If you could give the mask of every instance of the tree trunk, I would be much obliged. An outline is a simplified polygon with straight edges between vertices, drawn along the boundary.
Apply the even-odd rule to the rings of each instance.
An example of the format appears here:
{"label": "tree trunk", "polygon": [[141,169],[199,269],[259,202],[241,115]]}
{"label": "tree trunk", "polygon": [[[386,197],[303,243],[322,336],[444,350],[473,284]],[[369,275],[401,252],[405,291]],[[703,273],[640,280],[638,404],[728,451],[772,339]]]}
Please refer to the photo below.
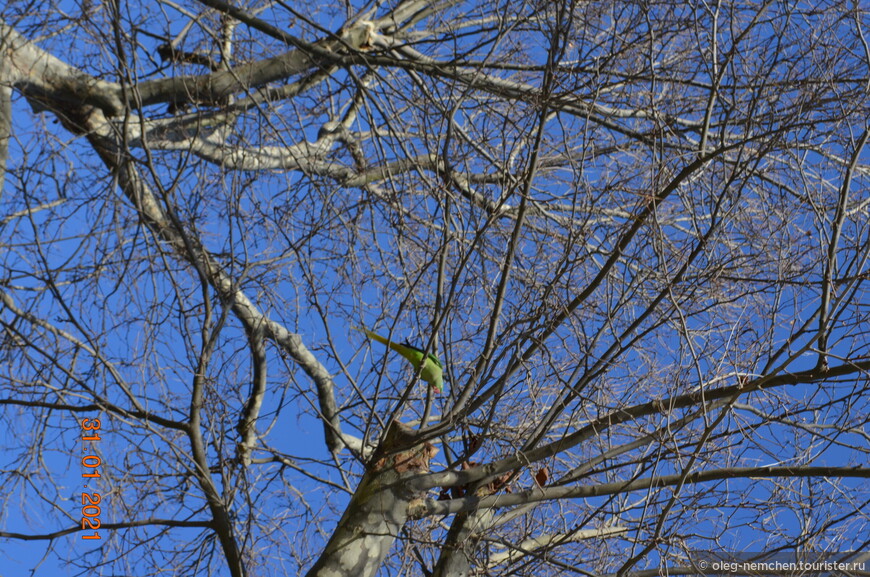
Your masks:
{"label": "tree trunk", "polygon": [[[428,471],[430,459],[438,452],[429,442],[388,456],[374,459],[374,464],[369,466],[321,556],[308,572],[307,577],[340,577],[344,576],[367,577],[375,575],[409,516],[409,508],[420,495],[403,483],[406,479]],[[388,432],[384,446],[391,445]]]}

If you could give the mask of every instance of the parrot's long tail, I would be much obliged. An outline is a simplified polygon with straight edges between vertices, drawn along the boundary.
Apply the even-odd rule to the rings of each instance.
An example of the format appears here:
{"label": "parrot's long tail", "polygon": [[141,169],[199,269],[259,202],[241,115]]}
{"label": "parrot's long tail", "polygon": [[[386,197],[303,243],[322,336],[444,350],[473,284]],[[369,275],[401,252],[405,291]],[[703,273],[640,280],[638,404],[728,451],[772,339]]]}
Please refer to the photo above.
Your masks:
{"label": "parrot's long tail", "polygon": [[389,340],[365,328],[355,326],[351,326],[350,328],[357,331],[362,332],[372,339],[388,347],[392,344]]}

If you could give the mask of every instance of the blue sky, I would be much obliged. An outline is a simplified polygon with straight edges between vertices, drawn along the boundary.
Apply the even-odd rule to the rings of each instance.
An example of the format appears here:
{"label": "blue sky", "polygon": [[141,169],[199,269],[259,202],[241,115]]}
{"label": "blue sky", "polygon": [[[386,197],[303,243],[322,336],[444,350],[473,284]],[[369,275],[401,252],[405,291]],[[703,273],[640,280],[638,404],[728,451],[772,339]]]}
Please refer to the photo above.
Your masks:
{"label": "blue sky", "polygon": [[[177,152],[154,152],[156,176],[177,197],[181,217],[195,221],[207,247],[220,255],[261,309],[301,336],[334,375],[348,430],[361,435],[370,398],[379,417],[387,415],[411,372],[394,356],[348,329],[352,322],[425,345],[439,291],[454,285],[457,293],[439,335],[438,351],[449,363],[454,388],[466,383],[481,343],[512,222],[486,223],[485,212],[448,207],[447,186],[433,173],[398,175],[378,191],[345,188],[330,180],[288,172],[222,172],[195,163],[182,168]],[[755,177],[734,184],[734,197],[721,196],[729,165],[712,166],[700,182],[677,189],[660,210],[662,244],[653,229],[643,231],[630,255],[601,283],[601,298],[579,308],[510,384],[502,426],[516,425],[560,394],[541,383],[577,384],[571,369],[596,363],[659,293],[661,270],[672,275],[711,222],[690,212],[724,197],[725,210],[744,217],[730,221],[689,274],[701,275],[723,261],[736,276],[758,246],[770,248],[766,272],[793,266],[793,283],[728,281],[693,295],[689,282],[674,289],[686,319],[650,317],[622,340],[650,331],[615,365],[589,381],[575,404],[578,423],[630,405],[685,392],[716,374],[758,370],[755,345],[776,349],[819,307],[821,271],[812,267],[828,229],[829,211],[789,213],[797,205],[791,191]],[[89,146],[15,98],[15,135],[3,203],[7,212],[37,203],[65,202],[8,224],[2,233],[12,240],[2,265],[29,309],[78,336],[96,335],[90,344],[116,367],[144,405],[168,418],[183,418],[197,365],[203,300],[198,278],[188,265],[155,256],[155,237],[140,225]],[[599,267],[653,184],[666,180],[685,162],[679,154],[660,162],[654,147],[627,148],[616,130],[600,137],[583,118],[562,114],[549,121],[546,144],[551,152],[583,130],[592,135],[571,140],[582,160],[543,170],[531,196],[545,209],[574,199],[578,221],[533,221],[543,227],[521,238],[504,317],[514,323],[497,345],[499,358],[485,378],[495,379],[519,346],[519,335],[539,331],[551,311],[571,300]],[[99,488],[106,522],[148,517],[185,519],[203,503],[176,457],[187,449],[180,432],[158,426],[144,438],[121,419],[86,411],[69,414],[45,409],[38,429],[16,409],[6,409],[2,469],[26,466],[36,481],[20,478],[8,490],[3,514],[4,531],[41,533],[57,530],[59,519],[77,520],[83,483],[76,455],[80,417],[104,417],[103,439],[97,444],[108,474]],[[301,470],[339,485],[344,482],[328,458],[311,382],[291,359],[267,346],[270,374],[260,425],[274,449],[291,456],[297,469],[263,465],[232,481],[256,483],[254,512],[287,521],[274,535],[252,534],[251,540],[292,538],[294,529],[309,527],[310,551],[316,551],[347,501],[347,493],[299,474]],[[410,90],[398,73],[367,89],[372,101],[353,126],[360,133],[382,130],[373,159],[392,159],[437,148],[447,131],[439,106],[456,104],[462,85],[422,80],[413,89],[432,95],[431,106],[415,111],[401,97]],[[738,528],[724,545],[736,548],[756,547],[822,521],[828,509],[764,512],[756,502],[786,500],[796,489],[813,495],[830,488],[810,480],[779,491],[755,480],[735,479],[717,483],[746,498],[746,507],[711,508],[703,486],[686,492],[674,515],[697,516],[698,531],[728,524]],[[854,431],[828,443],[814,436],[813,464],[860,463],[868,400],[861,382],[847,381],[824,386],[801,385],[750,397],[756,408],[792,410],[781,418],[841,425],[848,406]],[[231,430],[252,386],[244,331],[230,318],[206,376],[206,436],[211,457],[233,454],[220,433]],[[327,87],[239,122],[241,136],[280,142],[275,133],[315,138],[322,122],[342,112],[356,85],[338,71]],[[728,463],[793,464],[794,448],[812,440],[805,430],[758,423],[751,407],[738,407],[722,424],[723,436],[712,443]],[[455,116],[491,154],[522,169],[530,148],[518,142],[534,128],[534,107],[518,106],[501,126],[487,108],[502,106],[501,100],[476,94]],[[0,541],[5,576],[90,573],[62,565],[68,556],[99,545],[75,534],[59,538],[45,557],[46,542]],[[72,404],[88,401],[80,392],[92,388],[123,407],[129,401],[102,363],[63,346],[56,366],[74,367],[69,381]],[[831,355],[866,352],[866,294],[860,291],[849,308],[852,324],[834,325]],[[828,203],[842,167],[819,153],[807,152],[809,197]],[[109,47],[83,34],[67,33],[43,44],[61,56],[70,35],[82,42],[75,64],[104,75]],[[670,414],[613,428],[577,452],[591,455],[633,438],[638,431],[666,425]],[[807,65],[785,49],[773,63],[763,49],[735,65],[734,76],[764,66],[785,74]],[[858,214],[846,219],[843,268],[867,240],[867,221]],[[518,205],[519,189],[485,182],[475,189],[488,199]],[[759,118],[801,104],[797,90],[757,104]],[[153,60],[154,38],[140,34],[145,49],[135,54],[143,75],[164,73]],[[272,573],[293,573],[312,559],[277,560],[274,549],[262,547]],[[486,171],[492,161],[456,148],[457,169]],[[277,7],[260,15],[304,37],[310,32]],[[577,37],[579,62],[607,57],[608,47]],[[179,31],[185,20],[166,7],[166,20],[155,20],[147,32]],[[614,458],[590,482],[620,478],[632,465]],[[702,113],[665,98],[659,111],[698,121]],[[755,48],[789,39],[775,35],[777,19],[750,40]],[[155,471],[176,473],[134,494],[123,479],[150,479]],[[444,241],[449,283],[439,284],[440,262],[429,249]],[[645,95],[627,90],[602,104],[638,105]],[[458,433],[442,445],[434,467],[444,467],[448,449],[462,451]],[[486,457],[505,456],[516,448],[498,438],[486,447]],[[156,543],[162,527],[136,529],[142,549]],[[38,291],[44,279],[28,270],[51,269],[59,281],[52,291]],[[418,384],[407,418],[423,413],[425,388]],[[344,16],[337,10],[313,15],[332,30]],[[817,356],[803,354],[787,367],[792,371],[811,368]],[[202,540],[207,530],[172,528],[185,541]],[[58,494],[34,491],[46,474],[59,487]],[[624,129],[642,132],[652,124],[643,118],[624,121]],[[860,542],[863,536],[831,532],[831,543]],[[43,460],[26,461],[26,445],[43,446]],[[600,81],[603,94],[624,79],[616,72]],[[753,246],[722,259],[729,240]],[[846,137],[826,148],[828,154],[848,154]],[[464,260],[478,230],[487,234],[469,260]],[[561,89],[584,96],[590,88],[578,81]],[[621,518],[628,524],[646,512],[638,504]],[[539,250],[550,243],[565,250],[557,259]],[[599,21],[617,26],[632,8]],[[824,140],[821,129],[811,129],[799,141]],[[663,461],[656,474],[679,472],[673,461]],[[745,451],[729,459],[729,444],[737,438]],[[538,284],[559,274],[564,282],[539,290]],[[592,217],[602,205],[617,214],[611,218]],[[854,195],[867,199],[865,181],[859,178]],[[449,222],[452,238],[428,224]],[[778,175],[777,159],[767,159],[767,175]],[[331,511],[321,528],[313,520],[323,509]],[[663,57],[671,47],[665,38],[653,58]],[[241,42],[239,58],[260,46]],[[78,275],[93,275],[94,283],[77,285]],[[668,456],[678,449],[663,444],[654,448]],[[450,402],[447,395],[434,401],[438,412]],[[722,105],[717,120],[738,113]],[[144,559],[136,545],[128,551],[131,559]],[[367,393],[361,398],[353,392],[351,379]],[[101,560],[97,553],[84,560],[95,568]],[[720,40],[725,47],[734,37],[725,29]],[[791,343],[795,350],[812,336],[805,335]],[[841,486],[860,490],[858,481],[845,480]],[[585,501],[590,507],[610,503],[603,499]],[[711,77],[696,77],[698,92]],[[38,233],[41,250],[28,248]],[[166,114],[163,104],[148,113]],[[573,259],[576,269],[559,268]],[[867,268],[852,261],[853,272]]]}

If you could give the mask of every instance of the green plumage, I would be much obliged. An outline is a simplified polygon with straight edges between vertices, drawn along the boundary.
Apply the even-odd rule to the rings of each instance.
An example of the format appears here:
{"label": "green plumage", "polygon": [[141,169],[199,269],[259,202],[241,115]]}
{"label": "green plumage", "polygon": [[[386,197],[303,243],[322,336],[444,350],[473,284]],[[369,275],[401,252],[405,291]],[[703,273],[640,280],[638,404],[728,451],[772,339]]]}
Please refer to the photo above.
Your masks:
{"label": "green plumage", "polygon": [[443,392],[443,368],[439,359],[431,353],[427,355],[424,363],[424,351],[414,346],[407,343],[395,343],[365,328],[353,327],[350,328],[364,333],[373,340],[383,344],[401,355],[411,363],[415,371],[419,371],[421,379],[427,383],[435,390],[439,393]]}

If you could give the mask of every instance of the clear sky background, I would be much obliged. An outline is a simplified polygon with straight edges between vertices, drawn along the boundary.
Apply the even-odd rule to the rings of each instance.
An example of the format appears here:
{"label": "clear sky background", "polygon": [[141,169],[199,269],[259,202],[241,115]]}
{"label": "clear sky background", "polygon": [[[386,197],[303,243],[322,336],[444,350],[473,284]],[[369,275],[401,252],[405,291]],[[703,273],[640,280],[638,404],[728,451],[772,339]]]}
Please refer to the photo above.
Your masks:
{"label": "clear sky background", "polygon": [[[66,265],[83,254],[103,255],[110,264],[91,294],[79,294],[73,285],[60,285],[29,302],[33,312],[73,331],[77,321],[103,337],[94,345],[117,363],[148,407],[172,406],[179,414],[165,416],[179,419],[187,405],[196,358],[189,352],[201,345],[196,327],[178,313],[180,300],[199,305],[197,280],[188,266],[170,262],[171,274],[152,275],[136,255],[148,254],[150,238],[118,235],[111,245],[91,234],[95,223],[128,231],[132,213],[117,192],[105,195],[104,190],[117,190],[91,148],[57,124],[49,114],[35,114],[19,95],[13,101],[15,137],[10,145],[9,172],[2,200],[10,203],[25,190],[43,203],[65,201],[57,209],[37,212],[32,218],[0,229],[10,246],[4,261],[8,270],[26,270],[33,255],[22,248],[50,230],[51,242],[44,246],[45,262],[63,278]],[[410,370],[395,356],[350,330],[350,323],[367,324],[385,333],[394,327],[396,339],[425,345],[427,322],[425,307],[403,307],[414,299],[390,291],[391,284],[373,278],[354,278],[349,284],[331,263],[345,255],[335,253],[328,238],[315,240],[300,254],[287,249],[300,240],[291,226],[259,241],[263,245],[248,244],[245,227],[262,226],[258,221],[239,219],[233,228],[220,212],[228,207],[209,205],[211,192],[230,183],[244,191],[246,174],[235,174],[224,181],[205,171],[193,169],[174,174],[168,161],[158,176],[167,182],[178,176],[178,189],[193,196],[190,207],[200,202],[209,218],[200,224],[208,247],[218,253],[244,254],[242,246],[257,252],[257,257],[281,253],[280,274],[262,278],[252,273],[245,278],[246,288],[264,311],[277,317],[314,347],[344,392],[358,385],[366,391],[383,390],[408,380]],[[76,524],[81,516],[81,496],[84,488],[101,493],[101,518],[105,523],[122,522],[132,509],[139,518],[185,519],[202,500],[189,478],[179,486],[153,485],[146,499],[134,501],[123,480],[148,476],[148,465],[171,467],[173,450],[186,450],[187,441],[176,432],[156,427],[151,438],[131,437],[121,418],[109,418],[92,408],[71,414],[43,408],[43,426],[34,430],[28,410],[4,406],[0,435],[0,469],[22,468],[36,475],[49,471],[58,491],[45,493],[43,484],[21,476],[0,496],[0,529],[13,533],[44,535]],[[276,449],[294,457],[297,467],[338,484],[343,480],[333,467],[320,464],[331,457],[324,446],[322,424],[311,415],[318,405],[308,379],[293,362],[268,346],[269,366],[280,367],[271,375],[259,426]],[[650,335],[650,344],[659,338],[662,353],[651,361],[644,350],[624,355],[624,363],[595,384],[594,402],[610,395],[613,406],[648,399],[649,391],[635,391],[631,375],[652,362],[685,368],[683,385],[690,387],[696,373],[711,374],[732,362],[736,368],[742,359],[729,346],[741,338],[750,343],[754,335],[723,333],[708,340],[711,351],[694,367],[685,362],[688,356],[671,326]],[[102,574],[99,542],[82,540],[81,533],[72,533],[50,541],[0,540],[0,577]],[[311,512],[331,511],[330,523],[336,521],[347,503],[348,495],[303,476],[286,474],[286,482],[269,483],[254,508],[258,514],[286,520],[287,527],[313,526]],[[758,528],[760,520],[791,535],[824,521],[829,511],[818,509],[799,512],[780,509],[770,514],[757,508],[698,509],[697,524],[699,532],[726,522],[741,529],[728,535],[722,546],[733,550],[763,550],[769,536]],[[244,352],[245,333],[231,320],[222,334],[214,365],[223,368],[207,386],[210,415],[238,415],[250,390],[250,360]],[[331,199],[330,184],[304,178],[293,172],[275,171],[256,180],[256,194],[242,196],[235,208],[241,213],[255,213],[290,214],[307,199],[306,208]],[[776,426],[754,427],[751,411],[738,411],[722,425],[725,430],[745,429],[752,445],[741,456],[743,462],[775,466],[791,463],[792,447],[807,440],[793,429],[784,437]],[[813,465],[865,465],[867,396],[858,394],[854,406],[853,432],[826,443],[818,441],[810,455]],[[461,382],[475,358],[466,351],[479,349],[471,336],[462,331],[469,326],[486,324],[485,314],[469,300],[442,333],[455,338],[442,340],[439,352],[451,367],[452,387]],[[865,385],[852,379],[827,386],[823,392],[817,385],[800,385],[788,388],[788,402],[820,403],[814,414],[799,417],[835,423],[844,404],[832,401],[826,408],[819,400],[825,394],[836,400]],[[101,439],[95,446],[105,468],[112,472],[95,485],[81,478],[86,469],[79,458],[81,418],[102,418]],[[393,214],[373,216],[371,252],[390,253],[398,244],[418,242],[416,222],[392,229]],[[788,215],[759,217],[758,235],[778,240],[792,234],[800,236],[819,227],[811,214],[788,221]],[[782,302],[770,307],[784,318],[795,317],[802,323],[818,305],[819,295],[798,286],[781,291]],[[533,191],[542,199],[558,196],[567,185],[579,180],[604,181],[613,177],[606,168],[591,164],[581,172],[561,174]],[[120,404],[126,403],[123,391],[109,387],[104,365],[77,360],[78,386],[93,386]],[[854,351],[854,343],[866,342],[863,326],[836,324],[832,336],[831,362]],[[594,333],[612,321],[590,309],[578,313],[583,330],[572,326],[554,335],[569,352],[581,344],[571,340],[576,332]],[[747,501],[775,500],[783,496],[770,494],[772,486],[749,478],[728,481],[735,495],[747,495]],[[323,116],[301,123],[298,130],[313,141],[335,102],[345,95],[321,95]],[[134,55],[141,64],[154,60],[158,41],[144,33],[164,33],[162,20],[152,28],[140,30],[144,50]],[[583,122],[567,115],[547,130],[555,143],[581,130]],[[71,319],[59,303],[66,299],[81,301],[109,314]],[[543,233],[538,240],[520,246],[519,259],[531,270],[538,266],[536,248],[552,240]],[[268,559],[267,575],[294,574],[307,560]],[[708,326],[731,321],[717,318],[715,311],[688,319],[688,328],[700,334]],[[494,285],[497,269],[480,269],[468,273],[467,284]],[[440,204],[428,197],[410,209],[413,214],[443,216]],[[564,375],[542,363],[531,371],[529,380],[563,379]],[[335,31],[343,20],[340,13],[318,12],[320,26]],[[186,22],[166,4],[162,6],[172,33],[179,33]],[[131,575],[153,571],[135,550],[129,552]],[[843,232],[851,238],[865,239],[866,223],[855,217]],[[141,528],[141,550],[151,548],[163,527]],[[818,358],[810,353],[788,366],[791,372],[813,368]],[[87,566],[68,566],[64,561],[85,549],[95,553],[86,558]],[[321,289],[319,303],[299,288],[304,274],[310,284]],[[496,129],[507,140],[530,119],[516,117],[516,125]],[[208,533],[197,529],[171,528],[174,534],[187,535],[193,543]],[[625,307],[626,323],[642,312],[645,295],[640,294],[637,307]],[[433,462],[433,469],[446,467],[449,447],[446,442]],[[842,171],[831,170],[812,176],[821,182],[842,179]],[[78,40],[97,53],[105,49],[98,39],[81,36]],[[54,148],[42,147],[36,136],[47,130],[55,137]],[[770,338],[779,341],[795,328],[784,321]],[[758,406],[775,413],[777,399],[772,396],[758,399]],[[474,111],[463,110],[456,117],[473,127],[478,120]],[[321,305],[329,322],[298,311]],[[841,536],[844,542],[859,543],[870,538],[870,532]],[[83,7],[71,1],[56,4],[57,11],[75,12]],[[866,311],[870,305],[862,291],[855,296],[855,309]],[[57,40],[47,39],[44,45],[61,58],[65,55]],[[14,282],[34,289],[39,280],[24,274]],[[329,536],[311,530],[311,547],[315,549]],[[158,339],[146,333],[158,320],[166,330]],[[686,208],[676,203],[663,208],[664,219]],[[845,480],[841,486],[860,492],[863,480]],[[673,234],[675,244],[692,242],[692,233]],[[356,127],[360,132],[381,128],[361,119]],[[449,404],[449,395],[435,400],[436,413]],[[296,110],[290,105],[281,111],[289,125]],[[280,476],[286,473],[263,467],[255,474]],[[87,403],[87,398],[73,394],[66,399],[73,404]],[[586,55],[590,58],[606,54],[607,47],[601,46]],[[808,157],[822,168],[824,157],[810,151]],[[205,428],[235,427],[235,423],[206,423]],[[660,388],[652,392],[664,396],[671,382],[663,380]],[[673,473],[672,463],[663,463],[657,474]],[[150,67],[156,77],[171,72],[156,65]],[[388,158],[400,152],[386,145],[381,152]],[[431,296],[423,290],[408,293],[425,301]],[[764,228],[778,221],[789,233]],[[648,177],[641,174],[624,181],[635,185]],[[870,198],[866,188],[856,187],[857,198]],[[35,459],[29,447],[42,447],[41,459]],[[100,530],[101,539],[113,540],[112,530]],[[372,112],[373,117],[390,117],[392,110]],[[444,340],[468,346],[464,349],[442,345]],[[421,275],[420,287],[427,287],[432,276]],[[492,447],[493,454],[509,451],[510,447]],[[137,6],[124,7],[135,20]],[[605,506],[607,497],[587,501]],[[280,25],[293,26],[286,13]],[[419,385],[416,394],[424,399],[425,387]],[[123,287],[136,287],[135,299]],[[526,404],[512,418],[525,416]],[[165,105],[150,112],[165,115]],[[747,204],[759,198],[748,191]],[[865,152],[859,160],[864,165],[870,158]],[[511,384],[518,390],[525,384],[519,380]],[[639,507],[625,517],[643,514]],[[621,225],[630,224],[630,219],[623,215]],[[611,442],[627,440],[615,434]],[[243,375],[234,381],[224,375]],[[435,529],[434,535],[443,537],[443,530]],[[397,238],[396,229],[408,235]],[[85,68],[88,73],[105,71]],[[529,483],[528,474],[519,483]]]}

